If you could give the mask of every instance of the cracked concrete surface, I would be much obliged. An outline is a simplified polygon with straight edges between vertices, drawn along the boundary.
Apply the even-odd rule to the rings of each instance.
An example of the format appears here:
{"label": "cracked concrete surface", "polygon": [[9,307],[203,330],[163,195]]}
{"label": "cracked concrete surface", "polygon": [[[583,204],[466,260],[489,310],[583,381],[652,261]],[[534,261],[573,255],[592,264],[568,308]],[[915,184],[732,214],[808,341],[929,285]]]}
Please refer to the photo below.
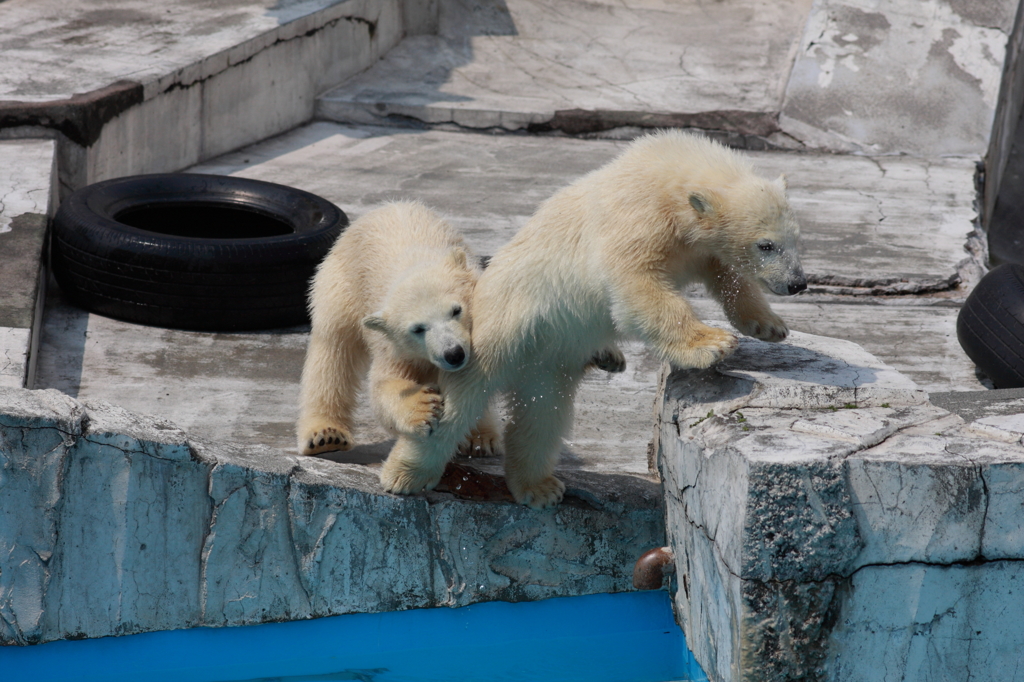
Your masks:
{"label": "cracked concrete surface", "polygon": [[68,99],[74,94],[101,89],[120,79],[144,84],[146,100],[173,87],[184,87],[213,75],[258,53],[270,44],[312,30],[354,12],[341,10],[341,6],[363,9],[358,3],[329,0],[306,0],[282,3],[275,0],[248,0],[223,3],[194,0],[175,0],[154,5],[146,2],[119,2],[116,7],[97,8],[87,3],[70,3],[57,0],[7,0],[0,16],[0,100],[34,102]]}
{"label": "cracked concrete surface", "polygon": [[11,221],[22,214],[48,214],[51,201],[51,187],[54,168],[55,144],[50,140],[0,140],[0,236],[11,231]]}
{"label": "cracked concrete surface", "polygon": [[[700,127],[770,136],[776,129],[774,114],[779,110],[792,52],[811,1],[703,3],[637,3],[516,0],[447,0],[439,4],[439,34],[406,39],[381,62],[318,99],[318,116],[347,123],[375,124],[396,116],[434,124],[452,123],[469,129],[564,129],[581,133],[580,126],[601,128],[629,125],[666,125],[652,121],[658,114],[705,122]],[[596,113],[597,119],[584,123],[570,114],[577,111]],[[742,35],[742,40],[707,40],[709,25],[719,37]],[[596,122],[602,111],[610,117],[607,123]]]}
{"label": "cracked concrete surface", "polygon": [[[824,338],[795,334],[777,347],[743,338],[738,353],[716,369],[663,374],[658,459],[666,493],[667,534],[677,550],[677,570],[683,582],[675,597],[689,646],[713,680],[878,680],[879,660],[866,652],[886,652],[885,673],[897,679],[932,679],[939,664],[920,653],[936,652],[945,671],[983,670],[988,679],[1018,679],[1020,628],[1003,602],[1014,592],[1024,558],[1024,537],[1019,524],[1020,492],[1024,487],[1024,424],[1014,415],[992,415],[970,422],[928,402],[911,382],[864,352]],[[971,632],[979,650],[947,645],[946,636]],[[919,627],[933,617],[942,612],[949,621],[941,627]]]}
{"label": "cracked concrete surface", "polygon": [[780,118],[780,128],[809,147],[879,154],[909,154],[923,156],[959,155],[978,158],[987,151],[1009,34],[1017,5],[1013,0],[963,3],[944,0],[930,0],[896,6],[858,0],[819,0],[811,9],[786,91]]}
{"label": "cracked concrete surface", "polygon": [[48,217],[55,208],[54,186],[56,149],[53,140],[0,140],[0,386],[22,387],[33,378],[35,353],[42,321],[43,260]]}
{"label": "cracked concrete surface", "polygon": [[[355,217],[377,203],[400,196],[419,199],[448,213],[479,254],[491,255],[525,222],[537,205],[561,187],[612,159],[626,144],[611,140],[578,140],[565,138],[489,136],[316,122],[277,138],[222,156],[190,169],[199,172],[230,174],[295,185],[330,199]],[[965,249],[965,241],[975,228],[975,163],[961,159],[923,159],[758,152],[747,152],[759,171],[767,176],[788,175],[790,199],[801,225],[801,254],[807,274],[821,282],[824,293],[834,293],[836,287],[860,288],[865,295],[956,289],[952,281],[966,283],[975,275],[961,272],[977,261]],[[887,219],[880,222],[877,217],[883,205]]]}

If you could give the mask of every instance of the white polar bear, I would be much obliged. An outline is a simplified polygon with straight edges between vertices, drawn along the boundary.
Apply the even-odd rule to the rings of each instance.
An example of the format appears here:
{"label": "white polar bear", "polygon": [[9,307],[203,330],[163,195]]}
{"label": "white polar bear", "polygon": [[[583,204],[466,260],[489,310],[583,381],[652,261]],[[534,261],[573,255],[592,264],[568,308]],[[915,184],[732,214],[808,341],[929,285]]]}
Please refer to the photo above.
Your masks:
{"label": "white polar bear", "polygon": [[[462,371],[471,357],[471,296],[480,272],[475,259],[470,257],[460,235],[436,214],[417,202],[396,202],[371,211],[346,229],[318,268],[311,290],[311,335],[301,379],[300,414],[297,425],[298,451],[304,455],[353,447],[351,420],[360,386],[369,368],[372,407],[380,424],[393,435],[429,436],[443,412],[443,400],[437,388],[440,373]],[[498,448],[499,428],[488,410],[484,410],[470,441],[460,443],[473,454],[491,455]]]}
{"label": "white polar bear", "polygon": [[540,509],[560,502],[565,487],[553,474],[565,433],[572,423],[573,399],[587,359],[622,337],[640,337],[675,367],[705,368],[727,356],[738,345],[733,333],[702,324],[679,292],[688,282],[702,281],[723,306],[730,321],[743,333],[768,341],[781,341],[789,330],[770,308],[760,288],[791,295],[805,288],[806,282],[797,252],[798,226],[786,198],[784,177],[771,182],[756,175],[744,157],[706,138],[669,130],[641,138],[616,159],[555,194],[493,258],[474,292],[474,360],[466,370],[441,378],[446,412],[434,434],[399,438],[381,473],[385,488],[395,492],[411,492],[435,486],[458,438],[480,413],[493,391],[506,391],[511,415],[504,436],[506,480],[517,501]]}

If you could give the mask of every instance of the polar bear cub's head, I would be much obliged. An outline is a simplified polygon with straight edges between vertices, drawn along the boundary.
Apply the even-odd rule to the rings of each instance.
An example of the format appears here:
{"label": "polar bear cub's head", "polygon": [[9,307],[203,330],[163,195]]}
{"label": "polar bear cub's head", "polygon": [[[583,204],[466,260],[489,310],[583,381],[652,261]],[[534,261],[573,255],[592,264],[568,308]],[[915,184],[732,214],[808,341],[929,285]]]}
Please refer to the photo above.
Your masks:
{"label": "polar bear cub's head", "polygon": [[715,236],[709,240],[716,243],[716,250],[733,266],[759,282],[767,289],[778,295],[792,295],[806,289],[806,279],[798,253],[799,226],[786,197],[786,180],[783,174],[772,182],[751,174],[736,179],[728,185],[712,189],[692,191],[689,195],[689,204],[707,226],[714,226]]}
{"label": "polar bear cub's head", "polygon": [[407,359],[428,361],[443,371],[456,371],[465,367],[471,356],[471,332],[472,320],[469,307],[478,272],[467,265],[467,252],[456,247],[439,258],[426,258],[424,262],[404,272],[391,286],[382,309],[364,318],[363,325],[384,334],[391,342],[398,356]]}

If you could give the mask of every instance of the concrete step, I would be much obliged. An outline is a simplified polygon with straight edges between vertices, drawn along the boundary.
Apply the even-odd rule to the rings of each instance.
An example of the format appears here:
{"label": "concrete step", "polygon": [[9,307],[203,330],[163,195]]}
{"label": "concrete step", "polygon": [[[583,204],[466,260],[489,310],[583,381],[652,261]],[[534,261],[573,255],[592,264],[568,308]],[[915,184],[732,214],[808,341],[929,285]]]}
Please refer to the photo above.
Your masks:
{"label": "concrete step", "polygon": [[741,0],[726,3],[618,2],[583,2],[576,0],[442,0],[439,5],[439,34],[406,39],[377,64],[317,99],[317,116],[330,120],[368,124],[411,119],[432,124],[450,124],[473,129],[593,131],[623,126],[690,126],[768,137],[777,131],[776,119],[794,51],[811,4],[810,0],[785,0],[769,3]]}
{"label": "concrete step", "polygon": [[52,140],[27,139],[23,140],[0,140],[0,165],[5,171],[0,181],[0,386],[19,387],[32,384],[43,309],[45,248],[48,219],[56,209],[55,165],[56,145]]}
{"label": "concrete step", "polygon": [[[196,171],[240,175],[297,186],[330,199],[355,217],[384,201],[401,198],[418,199],[446,213],[480,255],[491,255],[523,225],[539,204],[557,190],[612,159],[625,148],[627,142],[531,136],[486,136],[444,131],[341,125],[319,122],[192,168]],[[965,246],[975,229],[975,167],[972,161],[957,158],[926,160],[904,157],[872,157],[772,152],[748,152],[756,167],[767,176],[788,175],[791,201],[801,223],[802,253],[805,269],[821,287],[837,288],[844,293],[911,293],[954,289],[957,276],[970,277]]]}
{"label": "concrete step", "polygon": [[769,3],[746,0],[712,3],[626,2],[559,0],[439,0],[438,34],[407,38],[371,68],[317,98],[317,118],[354,124],[420,124],[494,130],[561,131],[572,135],[636,127],[692,127],[715,132],[736,145],[932,157],[959,155],[980,160],[988,148],[1008,40],[1018,2],[1014,0],[989,0],[979,3],[873,3],[869,9],[849,0],[787,0]]}
{"label": "concrete step", "polygon": [[62,192],[109,178],[132,174],[174,171],[307,122],[313,115],[315,95],[373,64],[405,35],[429,30],[436,21],[428,4],[414,0],[302,0],[298,2],[248,0],[232,3],[229,11],[220,3],[168,0],[157,5],[141,0],[125,0],[107,8],[87,0],[6,0],[0,13],[0,137],[57,137]]}

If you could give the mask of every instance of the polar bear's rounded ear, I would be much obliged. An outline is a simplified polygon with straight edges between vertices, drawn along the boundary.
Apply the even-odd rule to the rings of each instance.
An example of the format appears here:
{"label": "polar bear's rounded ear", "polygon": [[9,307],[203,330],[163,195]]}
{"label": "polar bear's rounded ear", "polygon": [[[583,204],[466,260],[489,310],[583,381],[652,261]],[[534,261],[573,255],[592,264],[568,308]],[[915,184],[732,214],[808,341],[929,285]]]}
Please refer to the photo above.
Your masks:
{"label": "polar bear's rounded ear", "polygon": [[381,312],[379,312],[367,316],[363,318],[362,323],[366,328],[385,333],[387,333],[388,329],[387,324]]}
{"label": "polar bear's rounded ear", "polygon": [[708,217],[714,214],[714,209],[708,196],[702,193],[696,192],[692,192],[689,196],[689,203],[698,214],[702,217]]}
{"label": "polar bear's rounded ear", "polygon": [[460,247],[456,247],[450,253],[450,257],[456,266],[463,269],[467,268],[468,256],[466,250]]}
{"label": "polar bear's rounded ear", "polygon": [[775,181],[775,182],[782,190],[784,193],[788,188],[788,181],[785,173],[781,173]]}

